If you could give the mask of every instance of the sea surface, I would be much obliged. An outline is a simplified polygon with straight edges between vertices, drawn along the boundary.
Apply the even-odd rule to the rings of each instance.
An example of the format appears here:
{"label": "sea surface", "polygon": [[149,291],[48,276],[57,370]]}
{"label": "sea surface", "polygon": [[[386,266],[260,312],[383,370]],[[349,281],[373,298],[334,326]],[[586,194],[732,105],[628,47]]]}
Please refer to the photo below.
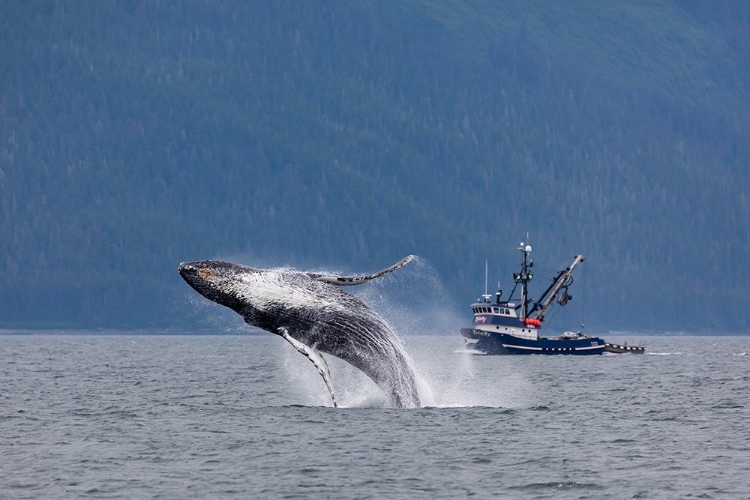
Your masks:
{"label": "sea surface", "polygon": [[0,499],[125,498],[673,498],[750,498],[750,337],[631,336],[605,338],[647,346],[646,355],[560,356],[478,356],[465,351],[460,337],[406,337],[403,342],[421,376],[422,398],[430,406],[417,409],[388,409],[378,388],[353,368],[329,356],[334,392],[343,407],[333,409],[326,387],[312,364],[277,336],[0,335]]}

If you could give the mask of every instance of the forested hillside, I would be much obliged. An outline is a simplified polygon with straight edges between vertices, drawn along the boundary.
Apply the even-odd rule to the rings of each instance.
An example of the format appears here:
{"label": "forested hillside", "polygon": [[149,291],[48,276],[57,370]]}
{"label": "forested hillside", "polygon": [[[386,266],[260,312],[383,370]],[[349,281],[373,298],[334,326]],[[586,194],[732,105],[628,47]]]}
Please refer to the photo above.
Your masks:
{"label": "forested hillside", "polygon": [[[750,5],[746,2],[545,2],[476,0],[217,2],[212,1],[0,1],[0,327],[191,327],[198,316],[175,269],[179,261],[224,257],[254,264],[375,271],[413,252],[431,264],[449,293],[450,307],[464,308],[483,290],[485,258],[505,289],[519,258],[516,246],[529,232],[537,266],[565,267],[575,253],[586,253],[586,311],[592,328],[745,332],[750,325],[750,169]],[[537,290],[547,285],[539,268]]]}

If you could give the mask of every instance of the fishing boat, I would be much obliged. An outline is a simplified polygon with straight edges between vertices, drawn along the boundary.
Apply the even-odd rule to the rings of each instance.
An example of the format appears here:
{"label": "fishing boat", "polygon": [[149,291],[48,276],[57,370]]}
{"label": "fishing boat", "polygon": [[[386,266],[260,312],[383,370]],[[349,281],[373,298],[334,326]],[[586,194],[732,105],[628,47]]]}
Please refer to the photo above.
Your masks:
{"label": "fishing boat", "polygon": [[[502,300],[502,291],[498,289],[494,297],[487,293],[487,271],[485,271],[485,294],[476,302],[471,305],[474,321],[473,327],[460,329],[468,348],[487,354],[497,355],[504,354],[585,355],[602,354],[605,350],[605,341],[601,338],[588,336],[580,332],[565,331],[562,335],[551,337],[543,337],[539,335],[546,315],[554,305],[565,306],[572,298],[568,290],[573,281],[572,274],[574,269],[586,259],[583,255],[576,255],[570,266],[558,272],[552,282],[537,301],[530,299],[528,286],[533,278],[533,263],[530,258],[532,247],[521,242],[519,249],[522,254],[521,271],[513,274],[515,285],[508,300]],[[519,286],[521,290],[519,300],[513,300],[514,293]]]}

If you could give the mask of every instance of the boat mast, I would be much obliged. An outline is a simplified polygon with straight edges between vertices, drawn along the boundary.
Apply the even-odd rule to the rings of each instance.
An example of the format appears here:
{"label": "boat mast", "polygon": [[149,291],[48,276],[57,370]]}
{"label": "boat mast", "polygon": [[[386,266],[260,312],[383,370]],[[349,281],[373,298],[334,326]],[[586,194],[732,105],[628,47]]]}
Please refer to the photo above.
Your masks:
{"label": "boat mast", "polygon": [[488,261],[485,260],[484,263],[484,294],[487,295],[487,272],[489,269],[489,267],[487,263]]}
{"label": "boat mast", "polygon": [[528,270],[533,266],[533,264],[528,257],[532,249],[530,245],[524,245],[521,241],[519,248],[523,256],[521,272],[513,274],[516,284],[520,283],[522,287],[522,297],[520,310],[521,312],[521,321],[525,320],[527,316],[528,302],[528,292],[527,285],[533,278],[533,273]]}
{"label": "boat mast", "polygon": [[482,297],[484,303],[489,303],[490,301],[491,295],[489,295],[488,290],[488,262],[486,259],[485,266],[485,291]]}

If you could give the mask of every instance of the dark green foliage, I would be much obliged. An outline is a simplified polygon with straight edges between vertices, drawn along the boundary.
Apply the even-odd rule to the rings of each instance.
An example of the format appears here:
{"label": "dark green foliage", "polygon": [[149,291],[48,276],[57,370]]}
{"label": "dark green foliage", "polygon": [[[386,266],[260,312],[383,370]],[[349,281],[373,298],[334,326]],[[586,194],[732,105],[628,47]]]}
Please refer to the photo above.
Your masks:
{"label": "dark green foliage", "polygon": [[575,253],[585,252],[587,320],[594,328],[741,330],[750,326],[749,172],[750,148],[750,9],[745,2],[664,2],[648,6],[609,2],[568,3],[425,0],[406,2],[166,2],[0,2],[0,326],[191,326],[197,318],[175,268],[180,261],[224,257],[258,265],[337,266],[359,271],[377,270],[412,252],[428,259],[436,268],[460,309],[481,293],[485,258],[505,287],[518,258],[515,246],[530,231],[537,263],[553,268],[565,266]]}

